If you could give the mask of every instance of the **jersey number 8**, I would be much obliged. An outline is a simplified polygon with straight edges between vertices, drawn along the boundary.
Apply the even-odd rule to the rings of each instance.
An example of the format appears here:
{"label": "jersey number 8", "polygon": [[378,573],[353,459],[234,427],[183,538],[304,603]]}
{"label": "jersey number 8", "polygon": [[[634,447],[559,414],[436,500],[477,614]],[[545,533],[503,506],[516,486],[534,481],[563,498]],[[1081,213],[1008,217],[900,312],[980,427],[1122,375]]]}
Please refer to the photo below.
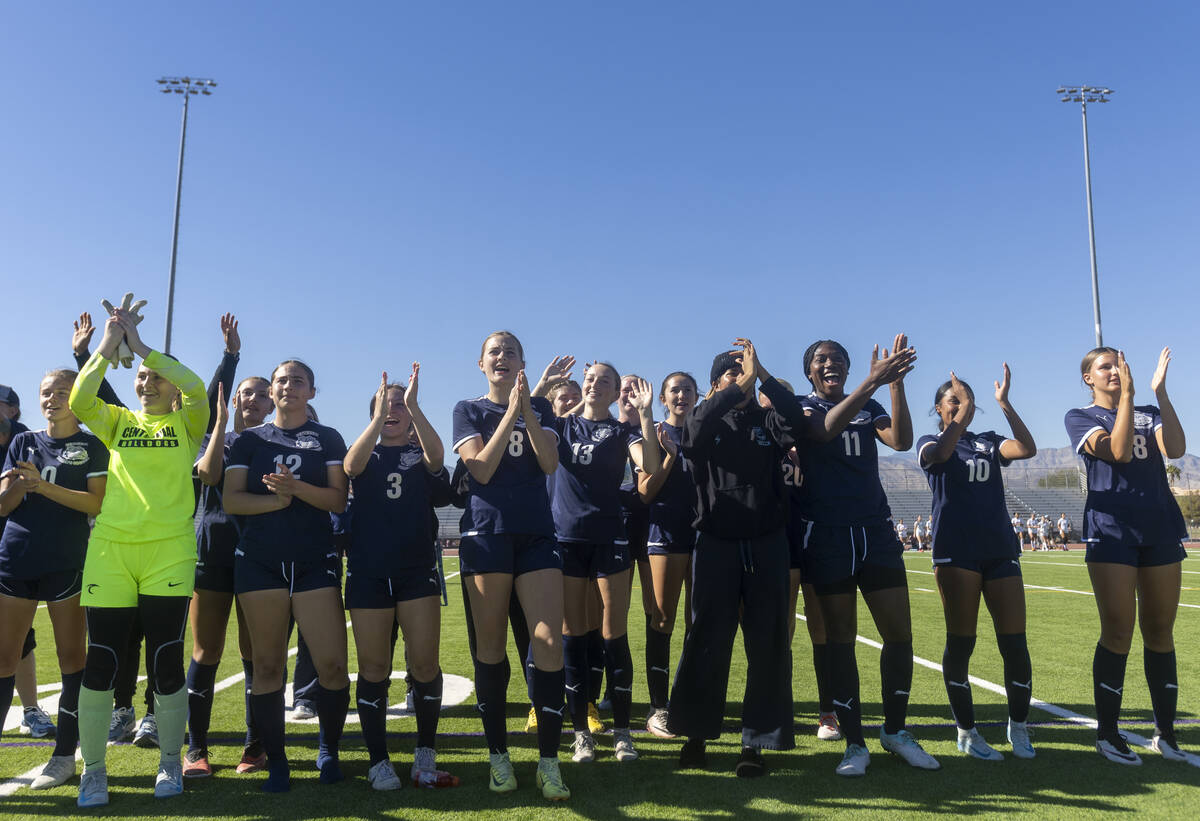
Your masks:
{"label": "jersey number 8", "polygon": [[524,446],[524,436],[523,431],[515,430],[511,432],[509,439],[509,444],[507,449],[510,455],[514,457],[519,457],[523,454]]}
{"label": "jersey number 8", "polygon": [[1134,457],[1138,459],[1146,459],[1148,455],[1147,441],[1145,436],[1141,434],[1135,434],[1133,438],[1132,452]]}

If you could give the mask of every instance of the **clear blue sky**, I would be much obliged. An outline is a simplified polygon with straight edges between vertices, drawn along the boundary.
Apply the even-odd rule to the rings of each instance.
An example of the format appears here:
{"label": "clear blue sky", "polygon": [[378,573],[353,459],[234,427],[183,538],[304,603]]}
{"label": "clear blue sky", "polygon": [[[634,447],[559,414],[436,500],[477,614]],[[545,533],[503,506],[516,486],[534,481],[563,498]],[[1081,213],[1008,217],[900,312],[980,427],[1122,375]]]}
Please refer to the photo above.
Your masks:
{"label": "clear blue sky", "polygon": [[[1062,413],[1085,401],[1076,366],[1093,343],[1079,111],[1054,95],[1059,83],[1108,84],[1118,92],[1089,118],[1105,341],[1128,350],[1142,402],[1160,345],[1176,348],[1169,386],[1186,427],[1200,418],[1200,369],[1191,324],[1197,302],[1197,108],[1190,99],[1200,66],[1195,40],[1200,11],[1188,3],[585,3],[536,3],[11,3],[0,31],[3,115],[0,119],[0,264],[7,324],[0,378],[24,397],[26,421],[38,426],[34,389],[43,370],[68,363],[71,319],[128,289],[150,300],[147,338],[162,343],[181,101],[156,93],[159,74],[214,76],[220,87],[192,105],[184,183],[174,350],[206,379],[220,356],[218,316],[232,310],[242,319],[242,374],[265,373],[283,357],[300,356],[316,369],[321,419],[356,437],[381,368],[403,379],[413,359],[423,362],[423,405],[448,442],[452,403],[486,389],[474,362],[487,331],[510,327],[522,338],[533,378],[555,353],[604,358],[656,381],[678,367],[706,378],[712,356],[737,335],[751,335],[769,369],[799,384],[802,349],[819,336],[840,339],[852,353],[851,381],[862,378],[871,346],[906,330],[921,356],[908,387],[918,433],[932,428],[931,393],[952,367],[984,397],[975,429],[1004,426],[988,390],[1006,358],[1014,372],[1013,400],[1042,446],[1066,445]],[[116,389],[132,399],[132,371],[120,372]]]}

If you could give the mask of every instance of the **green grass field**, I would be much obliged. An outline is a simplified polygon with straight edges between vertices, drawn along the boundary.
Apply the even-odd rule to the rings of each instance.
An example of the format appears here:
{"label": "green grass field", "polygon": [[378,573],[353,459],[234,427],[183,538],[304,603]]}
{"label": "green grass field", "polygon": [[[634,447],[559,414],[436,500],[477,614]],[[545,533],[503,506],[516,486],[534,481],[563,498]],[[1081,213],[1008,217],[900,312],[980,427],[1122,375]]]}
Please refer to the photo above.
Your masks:
{"label": "green grass field", "polygon": [[[608,735],[598,739],[598,761],[577,766],[564,754],[563,772],[574,796],[566,806],[549,806],[532,785],[537,756],[535,738],[520,733],[527,708],[523,681],[515,674],[509,690],[511,750],[522,789],[504,798],[488,792],[486,754],[471,697],[442,711],[439,763],[462,778],[463,785],[454,790],[374,793],[364,780],[368,764],[356,721],[348,724],[342,754],[347,781],[333,786],[320,785],[313,769],[316,725],[288,725],[294,786],[287,796],[267,796],[258,790],[260,775],[235,775],[244,729],[242,687],[234,681],[216,696],[211,744],[214,778],[187,782],[183,796],[163,802],[150,796],[158,753],[121,744],[108,750],[111,805],[87,816],[256,819],[397,818],[434,820],[482,812],[489,818],[775,818],[841,812],[863,815],[887,812],[935,816],[948,814],[1087,816],[1112,812],[1135,812],[1156,817],[1193,817],[1187,807],[1200,798],[1200,770],[1142,749],[1145,765],[1135,769],[1105,762],[1093,751],[1093,731],[1035,706],[1030,716],[1038,757],[1031,761],[980,762],[958,754],[940,671],[916,663],[909,717],[911,729],[944,766],[940,772],[916,771],[878,748],[878,651],[864,642],[857,645],[872,762],[866,779],[842,779],[833,774],[844,744],[815,740],[816,697],[808,636],[801,623],[796,632],[794,685],[798,746],[794,752],[767,754],[771,772],[765,779],[740,780],[732,776],[745,663],[738,646],[728,693],[727,735],[710,747],[709,771],[675,771],[679,743],[638,733],[639,761],[616,764]],[[1035,698],[1085,716],[1092,714],[1090,665],[1099,626],[1081,551],[1026,554],[1024,561]],[[1196,751],[1200,746],[1200,613],[1200,560],[1185,561],[1182,600],[1176,631],[1179,660],[1181,744]],[[906,555],[913,612],[915,652],[919,659],[940,662],[945,630],[927,553]],[[77,779],[56,790],[37,792],[22,788],[0,798],[0,815],[74,817]],[[442,662],[445,673],[472,677],[457,578],[451,580],[450,605],[443,610]],[[1147,736],[1152,732],[1150,705],[1142,672],[1140,639],[1135,638],[1127,675],[1123,713],[1128,731]],[[0,746],[0,783],[42,766],[51,748],[9,731]],[[977,683],[973,688],[979,724],[985,737],[1003,751],[1004,698]],[[985,612],[971,669],[976,678],[1000,684],[1001,663]],[[415,738],[415,719],[406,715],[389,721],[390,745],[398,770],[406,775]],[[631,640],[636,668],[634,720],[637,728],[645,718],[642,616],[632,614]],[[45,685],[58,681],[45,608],[37,611],[39,680]],[[217,681],[240,674],[233,628]],[[858,630],[863,639],[879,639],[864,608]],[[403,700],[403,684],[393,684],[392,702]],[[682,634],[677,632],[672,661],[678,657]],[[447,559],[447,575],[457,571],[456,561]],[[513,670],[521,669],[512,650]]]}

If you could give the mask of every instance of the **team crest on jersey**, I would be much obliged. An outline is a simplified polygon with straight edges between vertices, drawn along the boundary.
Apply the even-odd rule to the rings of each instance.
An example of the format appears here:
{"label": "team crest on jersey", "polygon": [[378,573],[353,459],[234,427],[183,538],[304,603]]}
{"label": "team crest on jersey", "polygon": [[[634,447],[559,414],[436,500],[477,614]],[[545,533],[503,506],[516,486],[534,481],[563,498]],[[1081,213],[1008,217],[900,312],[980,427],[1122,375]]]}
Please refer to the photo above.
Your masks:
{"label": "team crest on jersey", "polygon": [[1147,413],[1135,411],[1133,417],[1133,424],[1135,428],[1150,428],[1152,424],[1152,417]]}
{"label": "team crest on jersey", "polygon": [[866,410],[861,410],[850,422],[851,425],[860,425],[869,424],[871,421],[871,413]]}
{"label": "team crest on jersey", "polygon": [[977,452],[990,455],[993,449],[993,445],[991,443],[984,441],[974,441],[974,450]]}
{"label": "team crest on jersey", "polygon": [[602,442],[611,437],[613,433],[613,428],[609,426],[597,427],[592,433],[591,437],[594,442],[598,443]]}
{"label": "team crest on jersey", "polygon": [[63,464],[76,466],[85,464],[88,460],[88,451],[86,445],[82,443],[68,443],[63,449],[59,457],[59,461]]}
{"label": "team crest on jersey", "polygon": [[751,432],[755,442],[760,446],[765,447],[769,447],[771,443],[765,431],[760,426],[755,426]]}
{"label": "team crest on jersey", "polygon": [[322,450],[319,434],[314,431],[301,431],[295,437],[294,448],[314,451],[318,451]]}

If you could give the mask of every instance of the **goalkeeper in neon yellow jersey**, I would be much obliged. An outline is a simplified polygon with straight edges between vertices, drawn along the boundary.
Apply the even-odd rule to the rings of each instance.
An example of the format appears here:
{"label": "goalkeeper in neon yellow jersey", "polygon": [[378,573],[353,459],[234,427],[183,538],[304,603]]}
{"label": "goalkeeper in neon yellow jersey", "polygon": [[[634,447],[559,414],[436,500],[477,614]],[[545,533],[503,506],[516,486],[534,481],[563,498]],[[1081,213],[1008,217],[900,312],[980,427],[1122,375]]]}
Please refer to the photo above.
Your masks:
{"label": "goalkeeper in neon yellow jersey", "polygon": [[[101,344],[81,370],[70,395],[70,409],[111,450],[107,494],[89,541],[83,576],[82,604],[87,607],[89,646],[79,704],[80,747],[84,763],[78,802],[80,808],[108,804],[105,750],[118,660],[138,612],[146,632],[148,658],[155,660],[149,674],[154,688],[161,756],[155,787],[155,797],[168,797],[183,792],[180,756],[188,710],[183,661],[183,640],[194,579],[196,554],[192,520],[195,504],[191,473],[210,416],[204,383],[194,373],[169,356],[149,349],[139,337],[134,316],[119,307],[107,321]],[[96,397],[104,373],[122,338],[142,360],[134,386],[142,409],[138,412],[104,403]]]}

